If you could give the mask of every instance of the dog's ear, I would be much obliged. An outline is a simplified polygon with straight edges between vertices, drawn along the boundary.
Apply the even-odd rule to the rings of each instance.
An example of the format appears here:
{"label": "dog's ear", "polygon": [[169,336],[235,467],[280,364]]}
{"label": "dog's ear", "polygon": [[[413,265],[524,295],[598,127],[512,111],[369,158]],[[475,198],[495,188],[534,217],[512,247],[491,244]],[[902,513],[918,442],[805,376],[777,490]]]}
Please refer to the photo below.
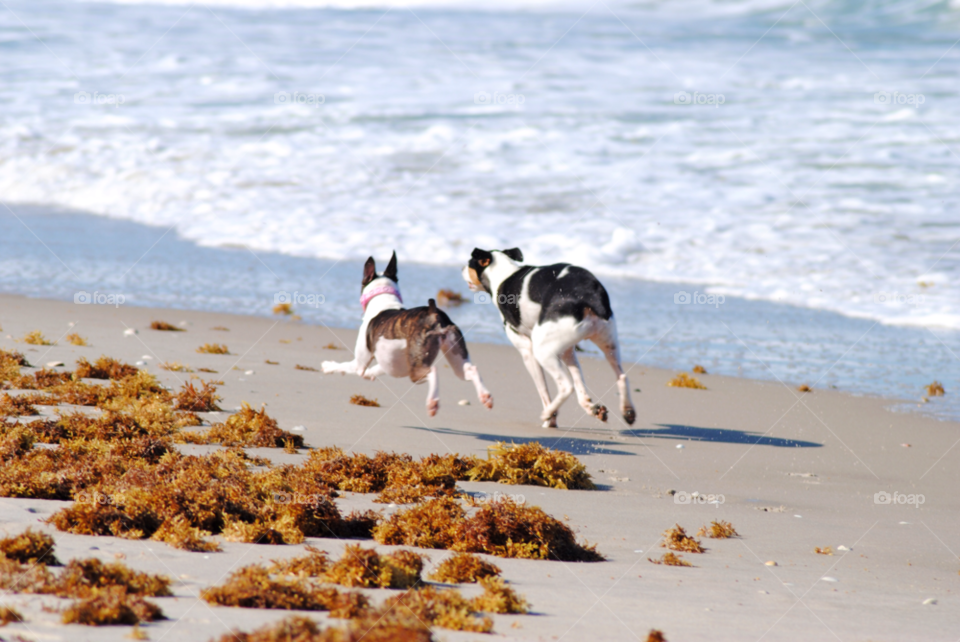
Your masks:
{"label": "dog's ear", "polygon": [[397,269],[397,259],[395,251],[394,251],[390,260],[382,276],[392,279],[396,284],[398,282]]}
{"label": "dog's ear", "polygon": [[[475,248],[472,253],[471,267],[480,268],[486,268],[492,261],[493,256],[491,252],[477,248]],[[473,265],[474,262],[476,266]]]}
{"label": "dog's ear", "polygon": [[370,282],[376,278],[376,268],[374,259],[371,255],[364,264],[364,270],[363,274],[362,287],[366,287]]}
{"label": "dog's ear", "polygon": [[501,251],[508,257],[517,262],[523,262],[523,254],[519,248],[513,248]]}

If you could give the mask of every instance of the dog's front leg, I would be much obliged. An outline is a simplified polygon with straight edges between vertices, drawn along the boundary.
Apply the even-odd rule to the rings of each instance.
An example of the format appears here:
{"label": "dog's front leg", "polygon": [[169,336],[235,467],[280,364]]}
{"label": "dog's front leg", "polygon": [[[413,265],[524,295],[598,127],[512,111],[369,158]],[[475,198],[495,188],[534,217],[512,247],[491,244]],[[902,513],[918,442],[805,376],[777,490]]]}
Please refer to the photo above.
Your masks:
{"label": "dog's front leg", "polygon": [[[506,330],[507,337],[519,352],[540,396],[544,411],[552,404],[542,368],[535,357],[531,339],[516,332],[507,325]],[[557,415],[554,411],[550,416],[543,420],[542,428],[557,428]]]}
{"label": "dog's front leg", "polygon": [[333,373],[348,374],[353,374],[357,372],[357,362],[355,358],[354,360],[347,362],[324,361],[321,365],[322,371],[327,374]]}
{"label": "dog's front leg", "polygon": [[438,372],[436,366],[431,366],[427,378],[429,390],[426,404],[428,415],[431,417],[435,416],[439,408],[439,387]]}

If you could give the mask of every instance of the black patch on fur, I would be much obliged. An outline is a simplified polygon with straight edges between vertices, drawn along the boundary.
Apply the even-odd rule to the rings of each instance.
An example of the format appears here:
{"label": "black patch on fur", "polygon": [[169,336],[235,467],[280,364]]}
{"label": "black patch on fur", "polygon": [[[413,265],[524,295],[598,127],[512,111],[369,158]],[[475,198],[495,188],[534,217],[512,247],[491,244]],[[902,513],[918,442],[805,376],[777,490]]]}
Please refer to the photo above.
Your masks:
{"label": "black patch on fur", "polygon": [[459,329],[442,310],[437,308],[434,300],[430,299],[428,305],[409,309],[387,310],[380,313],[369,322],[366,334],[367,349],[374,355],[376,342],[379,338],[407,340],[407,356],[410,367],[410,377],[413,382],[418,382],[427,376],[446,339],[447,347],[466,360],[468,356],[465,342]]}
{"label": "black patch on fur", "polygon": [[[541,307],[538,323],[553,321],[570,316],[580,323],[588,310],[604,320],[610,320],[612,313],[608,293],[598,279],[586,269],[562,263],[537,268],[525,266],[506,279],[501,286],[497,298],[497,303],[507,324],[516,329],[522,324],[519,304],[525,278],[530,274],[526,295]],[[562,278],[558,278],[565,268],[567,272]]]}
{"label": "black patch on fur", "polygon": [[523,256],[522,251],[518,248],[513,248],[511,249],[502,250],[503,253],[513,260],[517,262],[523,262]]}
{"label": "black patch on fur", "polygon": [[396,252],[394,251],[386,269],[384,270],[383,276],[390,279],[396,283],[398,283],[397,265],[397,261]]}
{"label": "black patch on fur", "polygon": [[537,268],[525,265],[505,279],[501,284],[496,296],[496,303],[504,319],[504,323],[516,329],[521,326],[520,302],[525,276]]}
{"label": "black patch on fur", "polygon": [[493,258],[493,256],[491,252],[477,248],[474,249],[471,256],[471,260],[468,263],[468,267],[476,273],[478,279],[483,283],[482,276],[483,272],[489,265]]}

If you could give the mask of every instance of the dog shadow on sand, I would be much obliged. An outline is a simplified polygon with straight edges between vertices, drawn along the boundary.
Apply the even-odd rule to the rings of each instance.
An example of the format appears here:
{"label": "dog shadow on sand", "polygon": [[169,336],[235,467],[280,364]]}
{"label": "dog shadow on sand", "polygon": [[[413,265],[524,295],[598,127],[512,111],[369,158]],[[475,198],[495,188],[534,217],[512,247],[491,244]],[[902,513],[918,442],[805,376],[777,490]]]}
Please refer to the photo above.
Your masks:
{"label": "dog shadow on sand", "polygon": [[[405,428],[430,432],[440,435],[465,436],[492,443],[502,442],[520,444],[539,442],[542,446],[556,450],[568,452],[574,455],[619,455],[634,456],[636,453],[613,448],[618,444],[598,443],[597,439],[602,439],[619,434],[615,431],[603,430],[596,431],[597,436],[592,439],[587,439],[560,435],[564,434],[562,430],[555,431],[562,434],[555,437],[547,433],[540,437],[523,437],[512,435],[501,435],[460,430],[449,428],[429,428],[421,426],[404,426]],[[586,431],[577,429],[581,433]]]}
{"label": "dog shadow on sand", "polygon": [[654,424],[660,429],[632,429],[621,431],[620,435],[643,439],[658,438],[702,442],[727,443],[776,447],[781,448],[810,448],[823,447],[821,443],[809,441],[772,437],[754,432],[720,428],[708,428],[676,424]]}

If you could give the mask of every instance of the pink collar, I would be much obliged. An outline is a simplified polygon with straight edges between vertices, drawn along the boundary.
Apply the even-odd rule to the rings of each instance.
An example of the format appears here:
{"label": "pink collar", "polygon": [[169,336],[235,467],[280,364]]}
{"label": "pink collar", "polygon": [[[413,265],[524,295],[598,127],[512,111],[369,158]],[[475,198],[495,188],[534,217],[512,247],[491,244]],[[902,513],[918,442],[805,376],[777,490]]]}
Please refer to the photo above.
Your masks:
{"label": "pink collar", "polygon": [[373,289],[361,295],[360,302],[365,313],[368,303],[375,297],[382,294],[391,294],[397,297],[402,304],[402,298],[399,291],[394,286],[386,285]]}

